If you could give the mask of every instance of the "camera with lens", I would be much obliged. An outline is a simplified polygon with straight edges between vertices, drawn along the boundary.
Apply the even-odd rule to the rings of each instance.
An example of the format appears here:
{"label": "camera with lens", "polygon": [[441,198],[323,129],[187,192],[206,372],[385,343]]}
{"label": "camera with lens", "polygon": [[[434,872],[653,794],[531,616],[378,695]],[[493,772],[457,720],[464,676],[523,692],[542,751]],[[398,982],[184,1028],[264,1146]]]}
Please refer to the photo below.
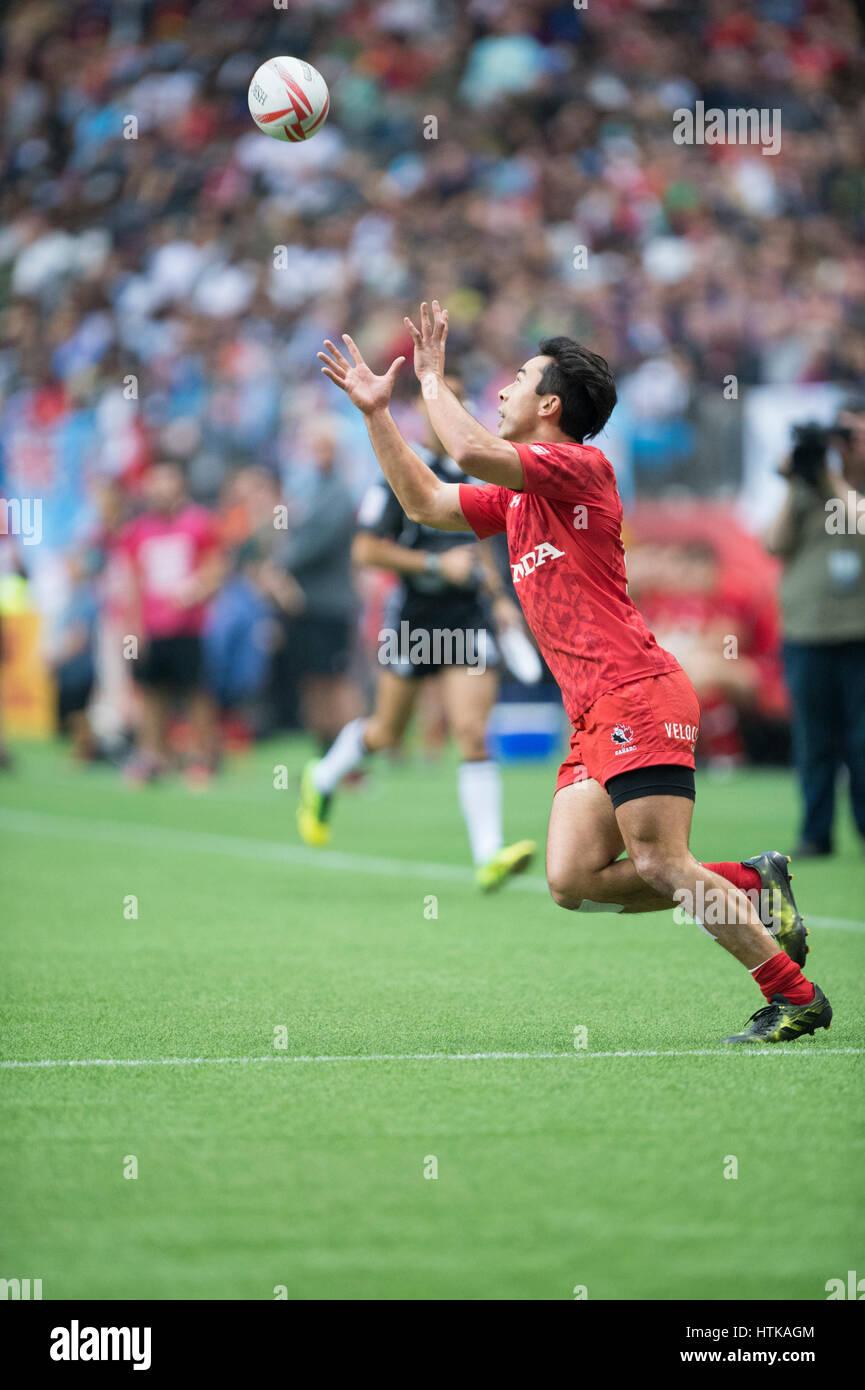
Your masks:
{"label": "camera with lens", "polygon": [[816,486],[826,466],[828,450],[838,431],[832,427],[828,428],[815,421],[808,421],[792,427],[792,439],[793,445],[790,458],[789,477],[796,477],[811,486]]}

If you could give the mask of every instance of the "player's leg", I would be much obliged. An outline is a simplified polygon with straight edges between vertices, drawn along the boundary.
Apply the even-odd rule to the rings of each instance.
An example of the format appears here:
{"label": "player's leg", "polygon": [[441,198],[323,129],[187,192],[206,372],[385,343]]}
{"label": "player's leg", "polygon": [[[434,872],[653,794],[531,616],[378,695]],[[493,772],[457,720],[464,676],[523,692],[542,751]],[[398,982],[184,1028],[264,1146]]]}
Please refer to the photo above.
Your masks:
{"label": "player's leg", "polygon": [[324,757],[307,765],[302,775],[300,799],[297,815],[298,828],[305,842],[315,847],[321,847],[330,841],[328,821],[335,792],[342,779],[359,766],[369,754],[399,745],[416,703],[420,681],[384,668],[378,676],[373,713],[368,718],[358,717],[345,724]]}
{"label": "player's leg", "polygon": [[837,773],[841,754],[843,709],[835,674],[835,656],[831,644],[823,648],[810,644],[788,643],[784,645],[785,673],[793,708],[792,727],[794,760],[800,784],[803,805],[799,853],[821,855],[831,854]]}
{"label": "player's leg", "polygon": [[408,675],[399,675],[385,668],[380,674],[377,682],[374,708],[369,718],[364,722],[363,739],[365,750],[370,753],[397,749],[401,745],[404,735],[415,709],[422,684],[419,679]]}
{"label": "player's leg", "polygon": [[765,1010],[757,1011],[746,1030],[725,1040],[732,1042],[774,1042],[790,1040],[830,1024],[833,1011],[821,990],[805,978],[801,970],[767,930],[749,897],[727,880],[695,860],[688,845],[693,806],[691,799],[678,795],[634,795],[616,806],[616,816],[628,855],[638,873],[651,888],[674,899],[711,936],[751,972],[768,1002]]}
{"label": "player's leg", "polygon": [[726,879],[696,861],[688,846],[694,802],[684,797],[649,795],[624,802],[615,813],[629,859],[638,875],[654,892],[679,905],[715,936],[719,943],[749,969],[757,968],[781,949],[763,924],[755,908],[747,896]]}
{"label": "player's leg", "polygon": [[[547,878],[554,901],[568,910],[633,914],[673,909],[677,904],[665,894],[656,892],[642,880],[630,858],[621,856],[624,845],[609,793],[591,778],[560,787],[554,799],[548,835]],[[787,856],[772,850],[745,860],[702,865],[742,891],[748,892],[781,945],[800,967],[805,965],[807,933],[793,895]]]}
{"label": "player's leg", "polygon": [[127,779],[136,784],[154,780],[167,766],[167,726],[168,694],[163,688],[149,684],[140,684],[139,691],[137,749],[127,765],[125,772]]}
{"label": "player's leg", "polygon": [[587,778],[558,789],[553,801],[547,838],[547,879],[551,894],[557,905],[570,910],[635,913],[668,910],[675,905],[668,895],[658,893],[643,881],[629,858],[621,858],[624,842],[609,795],[596,780]]}
{"label": "player's leg", "polygon": [[458,795],[475,865],[479,866],[489,860],[501,849],[503,842],[503,822],[501,776],[498,764],[490,758],[486,743],[486,727],[497,696],[498,680],[492,669],[480,672],[468,667],[454,665],[441,668],[439,679],[444,709],[450,734],[457,747],[461,760],[458,770]]}
{"label": "player's leg", "polygon": [[416,704],[420,682],[384,669],[378,677],[372,714],[348,721],[342,728],[327,753],[315,765],[314,780],[321,793],[332,794],[345,776],[359,766],[367,755],[399,746]]}
{"label": "player's leg", "polygon": [[851,804],[857,830],[865,846],[865,640],[844,643],[837,675],[843,703],[844,757],[849,771]]}
{"label": "player's leg", "polygon": [[487,725],[498,694],[498,678],[494,670],[457,665],[442,667],[440,678],[443,700],[448,726],[461,757],[458,773],[458,796],[469,839],[478,885],[485,891],[495,890],[510,876],[527,868],[535,849],[534,841],[524,840],[508,846],[503,844],[503,801],[500,769],[496,761],[490,758],[486,742]]}
{"label": "player's leg", "polygon": [[441,681],[429,679],[421,682],[416,713],[416,724],[418,741],[424,760],[428,763],[436,762],[445,754],[450,742],[450,736],[442,698]]}
{"label": "player's leg", "polygon": [[188,782],[196,789],[206,785],[218,766],[220,733],[219,718],[216,702],[205,684],[203,644],[199,636],[176,637],[173,644],[172,659],[173,687],[176,694],[185,699],[187,716],[192,735],[186,772]]}
{"label": "player's leg", "polygon": [[315,738],[321,748],[327,748],[345,725],[355,714],[361,703],[356,686],[347,674],[342,672],[308,672],[301,676],[298,682],[298,690],[301,721],[305,731]]}
{"label": "player's leg", "polygon": [[133,677],[137,688],[136,747],[124,770],[125,779],[136,785],[151,781],[158,777],[168,764],[167,729],[170,698],[170,682],[164,640],[156,638],[148,641],[133,667]]}
{"label": "player's leg", "polygon": [[187,770],[188,779],[192,785],[204,785],[218,768],[220,759],[220,727],[218,710],[210,692],[202,688],[196,688],[189,693],[187,704],[188,717],[193,736],[193,745],[190,751],[190,764]]}

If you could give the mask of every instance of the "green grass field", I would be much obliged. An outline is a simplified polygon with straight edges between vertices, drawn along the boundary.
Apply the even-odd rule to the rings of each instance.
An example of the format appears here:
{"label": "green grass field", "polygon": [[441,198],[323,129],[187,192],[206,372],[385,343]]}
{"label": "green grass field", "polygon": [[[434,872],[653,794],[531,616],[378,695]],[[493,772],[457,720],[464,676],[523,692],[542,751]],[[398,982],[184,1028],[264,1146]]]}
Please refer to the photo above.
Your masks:
{"label": "green grass field", "polygon": [[[862,977],[865,960],[865,865],[847,821],[838,858],[799,868],[795,886],[812,930],[812,971],[837,1010],[831,1032],[775,1049],[722,1051],[718,1042],[763,1002],[749,976],[697,929],[661,914],[639,918],[567,915],[544,893],[540,869],[494,898],[480,899],[471,885],[452,763],[379,765],[363,788],[345,795],[337,808],[333,849],[320,857],[298,845],[293,819],[295,778],[308,750],[287,739],[258,749],[200,797],[179,783],[133,792],[109,769],[75,770],[61,751],[21,745],[16,772],[1,781],[4,1058],[15,1061],[120,1059],[145,1065],[2,1067],[0,1277],[42,1278],[44,1298],[271,1299],[280,1285],[291,1299],[571,1299],[580,1284],[592,1299],[825,1299],[825,1281],[865,1267],[862,1233]],[[797,800],[790,776],[752,773],[700,783],[692,847],[700,858],[732,859],[793,842]],[[508,835],[544,837],[555,769],[535,766],[506,770]],[[273,789],[273,768],[285,763],[291,790]],[[587,1050],[574,1050],[574,1029],[587,1028]],[[138,898],[138,919],[123,914],[130,894]],[[526,1054],[468,1059],[427,1054]],[[739,1178],[723,1177],[734,1155]],[[134,1155],[138,1179],[123,1177]]]}

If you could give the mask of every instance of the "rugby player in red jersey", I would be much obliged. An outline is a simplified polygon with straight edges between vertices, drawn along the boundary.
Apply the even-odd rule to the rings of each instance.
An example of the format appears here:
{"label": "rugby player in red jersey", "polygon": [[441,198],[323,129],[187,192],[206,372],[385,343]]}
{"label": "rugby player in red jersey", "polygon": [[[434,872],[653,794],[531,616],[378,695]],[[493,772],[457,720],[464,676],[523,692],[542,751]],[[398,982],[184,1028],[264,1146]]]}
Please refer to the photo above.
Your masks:
{"label": "rugby player in red jersey", "polygon": [[[401,437],[387,406],[402,356],[380,377],[372,373],[349,335],[342,335],[349,357],[327,339],[322,371],[360,409],[383,472],[409,518],[451,532],[471,530],[480,538],[506,531],[516,592],[529,626],[560,688],[573,731],[570,754],[559,771],[548,833],[547,876],[554,901],[570,910],[636,913],[682,907],[754,976],[767,1002],[728,1043],[778,1043],[828,1027],[833,1013],[823,991],[803,976],[807,934],[791,893],[786,857],[773,850],[740,863],[699,864],[688,849],[694,794],[694,745],[699,732],[700,706],[691,684],[673,656],[658,646],[628,595],[621,531],[622,510],[612,467],[600,450],[584,443],[602,430],[616,402],[616,388],[605,360],[566,336],[547,339],[500,393],[500,426],[495,436],[474,420],[443,380],[448,316],[436,300],[421,306],[420,327],[405,319],[414,343],[414,365],[431,423],[445,451],[463,470],[491,486],[448,484],[437,478]],[[770,894],[773,907],[768,930],[757,907]]]}

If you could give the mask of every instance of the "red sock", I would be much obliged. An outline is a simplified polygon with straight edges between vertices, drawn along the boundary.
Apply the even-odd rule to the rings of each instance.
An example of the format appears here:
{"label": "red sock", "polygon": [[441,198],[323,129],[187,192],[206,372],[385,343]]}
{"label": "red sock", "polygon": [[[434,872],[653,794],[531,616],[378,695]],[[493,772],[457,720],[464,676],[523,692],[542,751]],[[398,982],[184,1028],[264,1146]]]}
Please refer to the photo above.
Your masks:
{"label": "red sock", "polygon": [[800,969],[782,950],[751,972],[768,1002],[776,994],[781,994],[793,1004],[808,1004],[814,999],[814,985],[805,978]]}
{"label": "red sock", "polygon": [[762,881],[759,873],[754,867],[732,862],[722,862],[718,863],[706,863],[701,866],[718,874],[730,882],[741,891],[747,892],[755,889],[760,892],[762,885]]}

